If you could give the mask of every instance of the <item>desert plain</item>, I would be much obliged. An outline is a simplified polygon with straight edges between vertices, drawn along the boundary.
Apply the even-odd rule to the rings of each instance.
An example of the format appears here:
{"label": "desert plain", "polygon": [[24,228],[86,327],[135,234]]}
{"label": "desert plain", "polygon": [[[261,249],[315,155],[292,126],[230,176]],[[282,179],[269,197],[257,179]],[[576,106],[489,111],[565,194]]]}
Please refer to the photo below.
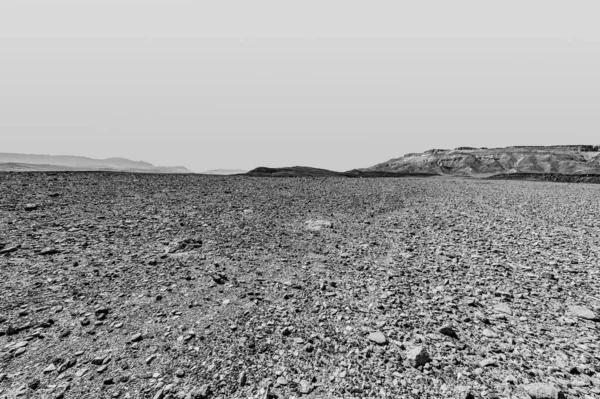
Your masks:
{"label": "desert plain", "polygon": [[0,398],[387,398],[600,398],[600,185],[458,178],[275,178],[240,176],[164,175],[116,173],[39,173],[0,173]]}

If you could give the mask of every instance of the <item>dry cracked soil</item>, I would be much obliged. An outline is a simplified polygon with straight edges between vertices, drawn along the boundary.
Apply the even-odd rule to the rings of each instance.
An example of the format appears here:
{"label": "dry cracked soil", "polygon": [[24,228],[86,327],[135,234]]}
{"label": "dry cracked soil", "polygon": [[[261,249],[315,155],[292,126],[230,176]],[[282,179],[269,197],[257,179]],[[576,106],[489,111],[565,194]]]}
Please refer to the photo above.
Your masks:
{"label": "dry cracked soil", "polygon": [[600,398],[600,269],[599,265],[600,185],[464,179],[424,179],[270,178],[92,173],[3,173],[0,182],[0,398],[330,398],[334,397],[403,398]]}

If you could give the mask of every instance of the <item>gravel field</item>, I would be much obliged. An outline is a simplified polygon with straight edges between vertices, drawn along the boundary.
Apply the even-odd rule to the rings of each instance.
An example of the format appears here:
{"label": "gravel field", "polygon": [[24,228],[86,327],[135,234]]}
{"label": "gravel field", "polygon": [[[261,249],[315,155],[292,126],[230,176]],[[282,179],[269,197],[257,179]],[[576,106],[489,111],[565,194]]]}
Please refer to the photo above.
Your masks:
{"label": "gravel field", "polygon": [[600,398],[600,185],[442,178],[417,179],[273,178],[92,173],[2,173],[0,183],[0,398],[369,398]]}

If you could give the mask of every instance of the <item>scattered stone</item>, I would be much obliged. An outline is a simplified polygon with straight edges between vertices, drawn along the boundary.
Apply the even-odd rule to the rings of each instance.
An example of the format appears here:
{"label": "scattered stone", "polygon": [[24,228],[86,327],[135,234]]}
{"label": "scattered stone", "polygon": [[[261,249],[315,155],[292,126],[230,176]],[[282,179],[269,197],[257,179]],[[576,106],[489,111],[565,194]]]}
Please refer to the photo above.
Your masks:
{"label": "scattered stone", "polygon": [[27,211],[32,211],[38,209],[38,205],[33,203],[29,203],[25,205],[24,208]]}
{"label": "scattered stone", "polygon": [[497,361],[495,359],[491,358],[488,358],[483,360],[478,364],[482,367],[488,367],[495,366],[497,365]]}
{"label": "scattered stone", "polygon": [[57,254],[59,251],[55,248],[50,247],[46,247],[39,252],[40,255],[50,255]]}
{"label": "scattered stone", "polygon": [[568,307],[569,311],[574,315],[580,318],[588,320],[597,320],[598,318],[595,312],[594,312],[590,309],[586,307],[582,306],[573,305]]}
{"label": "scattered stone", "polygon": [[457,334],[453,327],[448,325],[440,328],[438,331],[442,334],[452,338],[458,338]]}
{"label": "scattered stone", "polygon": [[513,313],[512,309],[511,308],[508,304],[504,303],[499,303],[494,306],[494,310],[497,312],[509,315],[512,315]]}
{"label": "scattered stone", "polygon": [[534,383],[532,384],[524,385],[523,388],[528,395],[533,399],[566,399],[565,394],[559,389],[552,385],[541,383]]}
{"label": "scattered stone", "polygon": [[330,222],[325,220],[309,220],[305,222],[305,229],[310,231],[314,231],[315,232],[320,231],[324,228],[330,228],[334,225]]}
{"label": "scattered stone", "polygon": [[138,342],[142,340],[143,339],[143,335],[140,333],[135,333],[130,339],[131,342]]}
{"label": "scattered stone", "polygon": [[286,378],[282,376],[279,376],[276,382],[277,387],[278,386],[284,386],[288,384],[288,382]]}
{"label": "scattered stone", "polygon": [[247,376],[245,371],[242,371],[239,376],[238,379],[238,384],[241,388],[242,387],[246,384],[247,380]]}
{"label": "scattered stone", "polygon": [[57,368],[52,364],[50,364],[50,365],[46,367],[43,371],[45,373],[50,373],[57,370]]}
{"label": "scattered stone", "polygon": [[377,332],[373,332],[368,335],[367,339],[379,345],[383,345],[387,344],[388,341],[386,336],[382,333],[378,331]]}
{"label": "scattered stone", "polygon": [[13,245],[15,246],[10,246],[2,249],[1,251],[0,249],[0,254],[9,254],[17,251],[21,246],[19,245]]}
{"label": "scattered stone", "polygon": [[208,399],[209,395],[210,395],[211,391],[210,385],[206,384],[202,386],[201,387],[196,393],[198,399]]}
{"label": "scattered stone", "polygon": [[420,366],[423,366],[431,361],[428,353],[424,347],[419,346],[412,349],[406,352],[406,358],[409,363],[412,367],[416,368]]}

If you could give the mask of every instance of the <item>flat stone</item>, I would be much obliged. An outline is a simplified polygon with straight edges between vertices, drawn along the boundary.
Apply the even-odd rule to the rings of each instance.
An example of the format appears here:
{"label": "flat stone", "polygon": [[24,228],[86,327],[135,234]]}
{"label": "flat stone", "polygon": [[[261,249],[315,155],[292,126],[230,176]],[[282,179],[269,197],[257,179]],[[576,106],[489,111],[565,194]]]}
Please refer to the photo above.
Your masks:
{"label": "flat stone", "polygon": [[368,335],[367,339],[379,345],[384,345],[388,342],[386,337],[383,333],[376,331],[378,332],[373,332]]}
{"label": "flat stone", "polygon": [[479,363],[481,367],[488,367],[495,366],[497,365],[497,361],[494,359],[492,358],[488,358],[483,360]]}
{"label": "flat stone", "polygon": [[497,338],[498,336],[498,334],[489,329],[485,329],[482,331],[482,335],[489,338]]}
{"label": "flat stone", "polygon": [[42,371],[45,373],[50,373],[56,370],[57,368],[52,364],[51,364]]}
{"label": "flat stone", "polygon": [[324,220],[309,220],[305,222],[305,229],[311,231],[320,231],[324,228],[330,228],[333,226],[331,222]]}
{"label": "flat stone", "polygon": [[137,333],[133,335],[130,340],[132,342],[138,342],[142,340],[143,338],[142,334],[141,333]]}
{"label": "flat stone", "polygon": [[565,394],[559,389],[552,385],[541,383],[534,383],[532,384],[524,385],[523,388],[528,395],[533,399],[566,399]]}
{"label": "flat stone", "polygon": [[594,312],[590,309],[586,307],[582,306],[573,305],[568,307],[569,311],[576,316],[583,319],[592,320],[597,320],[598,318],[595,312]]}
{"label": "flat stone", "polygon": [[494,306],[494,310],[497,312],[502,313],[509,315],[511,315],[514,313],[513,312],[511,308],[508,304],[503,303],[499,303]]}
{"label": "flat stone", "polygon": [[288,383],[287,379],[281,376],[277,378],[277,385],[282,386],[284,386],[288,384]]}

